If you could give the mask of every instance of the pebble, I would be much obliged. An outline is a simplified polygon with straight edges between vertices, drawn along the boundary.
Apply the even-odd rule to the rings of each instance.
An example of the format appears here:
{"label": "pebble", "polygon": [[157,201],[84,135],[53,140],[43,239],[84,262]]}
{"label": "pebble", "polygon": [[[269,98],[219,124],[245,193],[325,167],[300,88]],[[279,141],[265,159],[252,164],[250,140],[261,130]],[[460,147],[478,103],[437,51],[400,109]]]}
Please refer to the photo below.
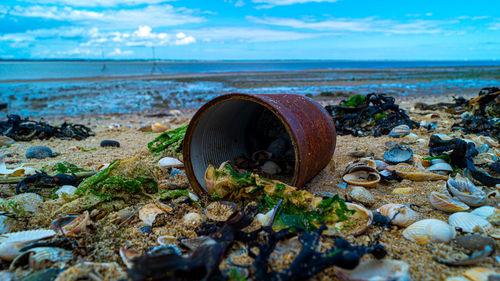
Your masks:
{"label": "pebble", "polygon": [[77,189],[76,187],[69,185],[63,185],[62,187],[58,189],[55,193],[59,199],[62,195],[63,194],[65,194],[69,196],[73,195]]}
{"label": "pebble", "polygon": [[118,141],[112,140],[102,140],[100,144],[101,147],[120,147],[120,143]]}
{"label": "pebble", "polygon": [[12,139],[6,136],[0,136],[0,146],[6,146],[14,143],[15,141]]}
{"label": "pebble", "polygon": [[151,126],[152,131],[157,132],[164,132],[168,130],[168,127],[165,126],[161,124],[157,123],[156,123],[152,125]]}
{"label": "pebble", "polygon": [[175,158],[169,157],[165,157],[161,159],[160,159],[158,163],[159,166],[162,167],[166,168],[177,167],[183,167],[184,165],[182,162]]}
{"label": "pebble", "polygon": [[409,194],[413,192],[413,188],[396,188],[394,189],[393,189],[392,193],[395,194]]}
{"label": "pebble", "polygon": [[152,226],[148,225],[147,225],[145,226],[144,226],[140,228],[141,232],[145,234],[149,234],[152,233]]}
{"label": "pebble", "polygon": [[30,158],[42,159],[46,158],[53,157],[55,156],[51,149],[47,147],[43,146],[35,146],[28,148],[25,154],[26,158],[32,159]]}

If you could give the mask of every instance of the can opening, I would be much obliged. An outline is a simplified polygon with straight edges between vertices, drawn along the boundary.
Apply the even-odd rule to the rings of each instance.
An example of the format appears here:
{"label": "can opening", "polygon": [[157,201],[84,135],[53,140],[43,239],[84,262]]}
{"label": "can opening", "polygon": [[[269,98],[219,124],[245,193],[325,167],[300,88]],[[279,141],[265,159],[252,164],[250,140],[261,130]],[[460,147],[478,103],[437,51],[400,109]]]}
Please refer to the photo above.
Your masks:
{"label": "can opening", "polygon": [[[196,179],[205,190],[204,175],[209,163],[217,167],[222,163],[229,160],[233,166],[237,167],[242,164],[238,160],[246,159],[252,163],[260,154],[271,155],[265,152],[272,152],[271,161],[276,163],[281,172],[275,175],[266,174],[266,177],[278,179],[291,185],[293,179],[296,157],[291,137],[283,124],[275,114],[264,106],[256,102],[248,100],[233,99],[216,104],[207,110],[194,129],[192,135],[190,148],[191,162]],[[276,170],[276,166],[268,164],[272,169]],[[259,164],[268,161],[260,159]],[[266,167],[258,168],[262,171]]]}

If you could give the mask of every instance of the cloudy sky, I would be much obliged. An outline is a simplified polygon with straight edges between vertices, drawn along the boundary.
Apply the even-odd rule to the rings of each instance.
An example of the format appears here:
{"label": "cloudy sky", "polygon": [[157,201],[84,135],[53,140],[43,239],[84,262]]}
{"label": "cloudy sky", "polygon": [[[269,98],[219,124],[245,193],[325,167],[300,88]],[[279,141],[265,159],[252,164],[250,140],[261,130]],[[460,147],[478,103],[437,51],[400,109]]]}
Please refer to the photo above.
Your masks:
{"label": "cloudy sky", "polygon": [[224,60],[243,59],[303,59],[406,60],[500,60],[500,0],[424,0],[412,1],[390,0],[180,0],[176,1],[150,0],[4,0],[0,2],[0,58],[66,58],[151,59],[153,46],[158,59],[220,59]]}

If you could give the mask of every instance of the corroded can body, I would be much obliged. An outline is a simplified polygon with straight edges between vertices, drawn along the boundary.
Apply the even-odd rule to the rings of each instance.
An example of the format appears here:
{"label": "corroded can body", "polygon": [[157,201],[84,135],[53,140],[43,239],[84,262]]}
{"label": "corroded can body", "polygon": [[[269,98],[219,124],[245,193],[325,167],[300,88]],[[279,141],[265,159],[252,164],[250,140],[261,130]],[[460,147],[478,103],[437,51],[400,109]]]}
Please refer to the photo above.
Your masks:
{"label": "corroded can body", "polygon": [[281,123],[290,137],[294,152],[295,158],[293,177],[286,182],[292,185],[301,187],[325,167],[330,161],[335,149],[336,139],[335,128],[331,118],[324,108],[314,101],[304,96],[289,94],[275,94],[271,95],[259,94],[254,95],[235,93],[220,96],[209,101],[196,112],[188,127],[184,141],[183,151],[186,173],[191,184],[198,194],[206,192],[203,181],[205,170],[209,164],[217,166],[226,161],[242,155],[247,155],[251,153],[247,147],[248,132],[246,128],[252,124],[263,111],[270,111]]}

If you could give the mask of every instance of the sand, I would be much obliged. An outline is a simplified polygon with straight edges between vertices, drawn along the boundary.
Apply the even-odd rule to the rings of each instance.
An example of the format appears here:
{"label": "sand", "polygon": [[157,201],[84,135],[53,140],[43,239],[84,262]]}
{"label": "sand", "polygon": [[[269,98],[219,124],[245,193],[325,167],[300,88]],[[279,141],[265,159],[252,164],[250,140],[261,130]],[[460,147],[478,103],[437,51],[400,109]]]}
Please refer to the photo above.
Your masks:
{"label": "sand", "polygon": [[[146,144],[156,137],[158,133],[145,133],[138,130],[143,125],[160,123],[172,128],[188,123],[194,111],[182,111],[173,116],[160,118],[146,117],[142,114],[67,117],[62,119],[66,121],[89,125],[97,135],[81,141],[52,139],[48,140],[34,140],[30,142],[17,142],[9,147],[0,147],[0,154],[8,153],[7,161],[11,167],[23,164],[29,164],[38,169],[61,162],[69,162],[86,169],[95,170],[100,166],[116,159],[139,157],[151,162],[155,160],[149,156]],[[97,212],[92,214],[93,222],[78,238],[79,244],[85,246],[76,253],[79,257],[73,260],[72,265],[78,260],[85,260],[95,262],[116,262],[125,270],[125,266],[119,255],[119,249],[123,247],[140,251],[158,245],[157,238],[162,235],[174,235],[178,237],[196,237],[194,230],[198,223],[186,225],[181,222],[185,214],[192,212],[202,215],[201,208],[187,207],[173,209],[172,214],[163,218],[162,226],[153,228],[152,234],[144,235],[139,228],[144,225],[136,215],[125,223],[121,223],[119,210],[101,218]],[[356,238],[350,237],[349,240],[357,244],[368,245],[377,237],[379,243],[387,248],[388,258],[406,261],[410,266],[410,273],[412,280],[443,280],[451,276],[459,275],[472,266],[451,267],[436,262],[433,258],[440,257],[445,258],[464,252],[452,243],[434,243],[423,245],[408,241],[401,235],[404,229],[394,226],[386,230],[379,227],[372,227],[364,234]],[[342,172],[348,163],[356,159],[348,154],[354,151],[363,150],[377,158],[381,158],[386,150],[385,143],[389,141],[397,141],[405,143],[412,148],[416,155],[424,156],[428,154],[428,139],[431,134],[425,129],[411,130],[426,142],[418,142],[392,138],[388,136],[368,137],[338,136],[336,149],[329,165],[307,184],[305,188],[312,192],[326,191],[339,194],[343,197],[346,191],[336,185],[341,182]],[[369,189],[376,199],[376,203],[368,208],[373,210],[387,203],[412,204],[422,218],[434,218],[448,221],[449,214],[433,209],[428,200],[428,195],[433,191],[441,190],[446,181],[421,181],[404,180],[379,183],[376,187]],[[55,207],[49,207],[52,200],[47,199],[44,214],[16,226],[16,230],[36,228],[48,228],[51,220],[50,212]],[[54,158],[39,160],[27,159],[23,156],[27,148],[36,145],[44,145],[61,154]],[[455,117],[442,112],[436,112],[440,117],[431,121],[439,121],[436,132],[449,133]],[[396,100],[404,108],[410,110],[410,117],[417,122],[424,120],[429,122],[424,113],[411,110],[414,100],[403,98]],[[340,280],[335,275],[334,268],[329,268],[311,279],[316,280]],[[130,213],[134,214],[149,200],[138,200],[137,205],[122,201],[120,208],[128,207]],[[0,184],[0,197],[5,198],[14,194],[14,185]],[[109,139],[120,141],[121,148],[99,147],[100,140]],[[272,268],[283,268],[296,255],[292,253],[283,257]],[[498,265],[492,256],[476,266],[492,268]],[[391,192],[396,188],[411,188],[411,192],[404,194],[395,194]],[[319,100],[321,104],[336,103],[337,101],[324,98]],[[324,245],[330,245],[334,241],[330,238],[323,238]],[[473,135],[464,135],[460,132],[453,132],[458,136],[471,139]],[[45,120],[51,123],[62,122],[60,118]],[[20,276],[29,272],[25,270],[19,270],[15,273]],[[500,250],[500,241],[496,239],[496,246]],[[428,98],[426,102],[435,102],[434,98]],[[3,262],[0,267],[7,267],[8,263]],[[79,147],[89,150],[84,152]],[[201,200],[202,206],[207,203]]]}

